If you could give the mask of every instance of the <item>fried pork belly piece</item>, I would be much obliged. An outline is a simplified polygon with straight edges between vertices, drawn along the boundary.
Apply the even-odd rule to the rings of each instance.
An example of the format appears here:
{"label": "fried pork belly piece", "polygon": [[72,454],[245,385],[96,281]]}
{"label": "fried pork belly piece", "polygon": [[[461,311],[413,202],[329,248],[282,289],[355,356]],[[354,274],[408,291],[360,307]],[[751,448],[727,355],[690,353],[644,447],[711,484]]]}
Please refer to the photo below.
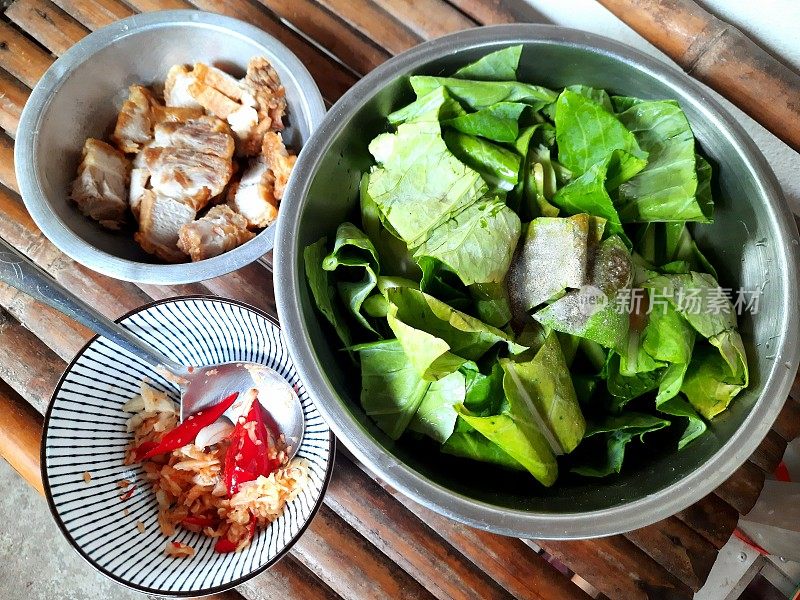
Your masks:
{"label": "fried pork belly piece", "polygon": [[203,63],[196,63],[191,69],[179,64],[170,70],[165,87],[165,98],[168,106],[200,106],[209,113],[228,122],[236,138],[237,153],[246,156],[253,156],[259,153],[264,134],[269,130],[283,130],[282,119],[286,109],[285,91],[275,71],[265,58],[258,57],[249,61],[246,78],[238,80],[221,70]]}
{"label": "fried pork belly piece", "polygon": [[189,224],[184,225],[180,228],[178,247],[184,252],[190,255],[193,262],[216,256],[233,249],[252,239],[256,235],[247,229],[247,219],[231,210],[228,206],[220,205],[211,208],[205,216]]}
{"label": "fried pork belly piece", "polygon": [[245,169],[239,182],[230,188],[228,206],[246,219],[249,228],[262,228],[268,226],[277,218],[278,210],[278,202],[274,195],[274,176],[263,156],[251,161],[247,169]]}
{"label": "fried pork belly piece", "polygon": [[93,138],[87,138],[82,151],[82,157],[77,176],[73,183],[70,198],[78,207],[83,214],[95,220],[108,229],[117,230],[124,222],[128,204],[126,187],[128,175],[129,163],[123,153],[106,143]]}
{"label": "fried pork belly piece", "polygon": [[154,119],[154,123],[184,123],[192,119],[198,119],[206,115],[201,106],[194,108],[190,107],[174,107],[157,105],[153,109]]}
{"label": "fried pork belly piece", "polygon": [[185,122],[164,122],[156,125],[154,133],[154,147],[175,147],[187,149],[202,153],[211,154],[226,159],[231,159],[234,151],[234,141],[229,127],[223,121],[214,117],[204,116],[197,119],[192,119]]}
{"label": "fried pork belly piece", "polygon": [[188,256],[178,248],[179,233],[182,227],[192,222],[197,214],[194,208],[176,199],[156,193],[152,190],[146,190],[142,196],[139,209],[139,231],[134,235],[135,239],[146,252],[153,254],[168,262],[184,262]]}
{"label": "fried pork belly piece", "polygon": [[151,141],[154,122],[154,109],[160,105],[151,92],[143,86],[133,85],[129,87],[129,95],[123,104],[118,117],[112,139],[119,149],[126,153],[137,153],[143,145]]}
{"label": "fried pork belly piece", "polygon": [[255,99],[242,82],[221,70],[215,67],[202,63],[195,63],[192,73],[198,81],[217,90],[229,98],[247,106],[255,106]]}
{"label": "fried pork belly piece", "polygon": [[119,149],[126,153],[136,153],[153,139],[154,127],[160,122],[181,123],[201,117],[205,114],[202,108],[168,107],[163,106],[148,89],[142,86],[134,85],[129,87],[129,95],[124,103],[118,116],[112,139]]}
{"label": "fried pork belly piece", "polygon": [[274,176],[274,195],[277,200],[281,200],[290,175],[296,161],[297,157],[288,152],[279,133],[271,132],[267,132],[264,136],[261,151]]}
{"label": "fried pork belly piece", "polygon": [[190,86],[197,81],[191,69],[184,65],[179,65],[172,66],[167,74],[164,90],[164,98],[167,107],[203,108],[189,91]]}
{"label": "fried pork belly piece", "polygon": [[144,150],[143,161],[150,175],[150,187],[159,194],[182,200],[199,212],[211,198],[222,193],[233,172],[232,156],[234,149],[234,142],[228,126],[222,121],[214,117],[205,116],[185,123],[161,123],[156,126],[153,146]]}
{"label": "fried pork belly piece", "polygon": [[258,112],[261,119],[269,118],[270,128],[274,131],[281,131],[284,127],[282,120],[286,110],[286,103],[285,90],[281,83],[277,73],[267,59],[263,57],[254,57],[249,62],[245,79],[245,83],[255,98]]}

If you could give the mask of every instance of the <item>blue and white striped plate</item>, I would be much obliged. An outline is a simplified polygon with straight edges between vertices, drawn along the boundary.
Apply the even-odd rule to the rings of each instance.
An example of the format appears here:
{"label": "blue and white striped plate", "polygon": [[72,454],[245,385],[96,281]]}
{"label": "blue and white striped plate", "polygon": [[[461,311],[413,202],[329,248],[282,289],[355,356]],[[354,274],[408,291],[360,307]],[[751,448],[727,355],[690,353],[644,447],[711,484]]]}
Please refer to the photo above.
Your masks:
{"label": "blue and white striped plate", "polygon": [[[234,586],[266,569],[283,555],[301,535],[320,505],[333,467],[334,437],[309,397],[294,368],[279,327],[267,314],[235,301],[204,297],[187,297],[154,303],[121,319],[124,326],[176,361],[197,366],[241,360],[263,363],[284,376],[297,389],[305,415],[305,434],[297,454],[310,462],[310,479],[297,498],[288,504],[281,516],[257,536],[245,551],[229,554],[214,553],[212,539],[181,529],[170,539],[192,545],[197,553],[191,558],[172,558],[163,554],[167,539],[158,528],[156,498],[138,465],[123,466],[124,451],[132,437],[126,432],[126,419],[131,415],[120,410],[123,404],[138,393],[143,377],[178,401],[178,387],[156,374],[151,367],[104,338],[94,338],[75,357],[58,384],[46,416],[42,450],[42,474],[49,505],[57,523],[71,544],[97,569],[118,582],[141,591],[157,595],[190,596],[214,593]],[[126,479],[137,484],[133,497],[122,502],[119,481]],[[140,521],[146,526],[143,534],[136,526]],[[92,476],[90,482],[83,481],[86,472]]]}

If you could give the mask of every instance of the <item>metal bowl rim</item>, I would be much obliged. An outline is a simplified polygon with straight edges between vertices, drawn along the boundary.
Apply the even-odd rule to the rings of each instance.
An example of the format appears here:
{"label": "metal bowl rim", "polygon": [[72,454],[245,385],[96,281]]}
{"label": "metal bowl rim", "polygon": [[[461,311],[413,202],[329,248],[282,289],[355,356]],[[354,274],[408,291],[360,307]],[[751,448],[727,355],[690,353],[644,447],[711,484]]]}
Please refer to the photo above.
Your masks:
{"label": "metal bowl rim", "polygon": [[[423,505],[460,522],[500,534],[548,539],[574,539],[606,536],[637,529],[679,512],[717,488],[749,457],[769,431],[786,398],[800,359],[797,282],[798,266],[797,229],[774,173],[754,142],[728,112],[696,82],[673,67],[638,50],[603,36],[552,25],[515,24],[486,27],[459,32],[415,47],[378,67],[349,90],[332,108],[298,160],[276,234],[275,256],[276,294],[279,315],[286,331],[289,350],[302,378],[337,436],[360,461],[392,487]],[[778,245],[785,248],[787,278],[783,283],[784,302],[781,316],[787,327],[761,394],[749,414],[725,445],[690,475],[646,497],[601,510],[557,514],[500,507],[459,494],[431,480],[393,456],[363,430],[344,404],[348,400],[338,396],[317,360],[308,335],[308,327],[297,300],[303,285],[295,243],[302,213],[312,181],[331,141],[349,124],[351,118],[386,82],[408,73],[431,60],[469,48],[505,45],[522,42],[571,46],[612,57],[703,102],[704,117],[719,121],[730,143],[751,162],[750,175],[755,178],[765,200]]]}
{"label": "metal bowl rim", "polygon": [[312,133],[319,125],[325,114],[325,105],[318,87],[306,68],[296,55],[277,39],[257,27],[231,17],[195,10],[170,10],[135,15],[115,22],[91,33],[69,49],[51,65],[33,89],[20,117],[17,140],[14,153],[15,168],[21,196],[33,220],[46,237],[73,260],[100,273],[117,279],[152,284],[170,284],[191,283],[223,275],[253,262],[273,248],[276,225],[272,224],[250,241],[222,255],[196,262],[176,264],[152,264],[121,258],[96,248],[71,230],[54,211],[43,191],[35,158],[35,150],[39,127],[50,101],[75,69],[121,39],[145,31],[162,27],[200,27],[216,29],[223,33],[243,38],[276,54],[296,82],[301,93],[299,99],[302,116]]}

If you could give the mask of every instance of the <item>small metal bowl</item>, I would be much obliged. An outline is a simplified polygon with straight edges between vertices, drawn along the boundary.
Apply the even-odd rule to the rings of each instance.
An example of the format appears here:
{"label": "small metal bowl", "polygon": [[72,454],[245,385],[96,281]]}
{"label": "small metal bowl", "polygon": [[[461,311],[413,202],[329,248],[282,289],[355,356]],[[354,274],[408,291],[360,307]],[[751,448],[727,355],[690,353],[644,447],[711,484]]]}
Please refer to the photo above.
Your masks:
{"label": "small metal bowl", "polygon": [[[783,405],[798,367],[798,232],[774,174],[757,147],[740,126],[699,84],[667,65],[625,45],[597,35],[546,25],[511,25],[467,30],[414,48],[373,70],[334,105],[298,160],[277,233],[275,251],[278,310],[291,353],[302,378],[334,432],[353,453],[389,485],[442,514],[471,525],[506,535],[564,539],[603,536],[643,527],[682,510],[720,485],[748,458],[764,438]],[[694,228],[696,239],[719,271],[721,285],[761,291],[759,311],[739,317],[751,371],[750,386],[710,425],[708,433],[680,451],[666,452],[638,464],[627,464],[618,477],[595,481],[566,477],[547,490],[525,478],[450,459],[433,447],[403,440],[391,441],[365,414],[359,403],[360,377],[347,363],[309,295],[303,263],[303,249],[326,234],[332,240],[337,225],[357,212],[360,175],[374,163],[366,147],[371,139],[387,128],[386,114],[414,99],[407,78],[413,74],[445,74],[488,53],[513,44],[524,44],[519,79],[555,88],[580,83],[643,98],[671,98],[680,101],[703,150],[715,165],[715,224]]]}
{"label": "small metal bowl", "polygon": [[131,84],[163,84],[168,69],[174,64],[204,62],[219,66],[236,75],[243,75],[250,57],[265,56],[272,62],[286,90],[288,126],[283,135],[286,143],[297,149],[304,145],[326,112],[318,87],[300,60],[280,42],[252,25],[224,16],[192,10],[176,10],[137,15],[118,21],[87,36],[58,59],[36,85],[23,111],[18,131],[15,153],[16,172],[22,197],[37,226],[60,250],[83,265],[113,278],[155,284],[170,284],[194,282],[222,275],[252,262],[273,248],[275,224],[271,225],[246,244],[222,255],[194,263],[162,264],[142,250],[128,233],[107,231],[67,202],[69,191],[86,137],[105,138],[113,129],[117,114]]}

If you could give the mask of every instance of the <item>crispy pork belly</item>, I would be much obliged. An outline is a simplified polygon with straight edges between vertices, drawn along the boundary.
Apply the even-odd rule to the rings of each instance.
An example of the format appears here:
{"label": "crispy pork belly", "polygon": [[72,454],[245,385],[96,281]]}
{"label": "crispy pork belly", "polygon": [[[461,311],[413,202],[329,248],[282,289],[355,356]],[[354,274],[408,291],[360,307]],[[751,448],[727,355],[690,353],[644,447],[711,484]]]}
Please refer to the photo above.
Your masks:
{"label": "crispy pork belly", "polygon": [[277,73],[267,59],[263,57],[254,57],[249,62],[245,79],[245,84],[252,92],[256,101],[256,107],[262,120],[269,117],[271,129],[275,131],[283,130],[284,126],[282,120],[286,110],[285,90],[281,83]]}
{"label": "crispy pork belly", "polygon": [[226,159],[230,159],[234,151],[234,141],[230,129],[226,123],[215,117],[204,116],[184,122],[166,122],[156,125],[154,135],[154,147],[174,147],[187,149],[202,153],[211,154]]}
{"label": "crispy pork belly", "polygon": [[144,150],[144,163],[150,174],[150,187],[160,194],[183,200],[199,212],[211,198],[222,193],[233,172],[232,156],[234,151],[234,142],[229,127],[222,121],[214,117],[205,116],[185,123],[161,123],[156,126],[153,146]]}
{"label": "crispy pork belly", "polygon": [[70,198],[76,204],[83,214],[95,220],[108,229],[117,230],[124,222],[128,205],[126,187],[129,163],[123,153],[106,143],[93,138],[88,138],[84,145],[77,176],[73,183]]}
{"label": "crispy pork belly", "polygon": [[168,262],[181,262],[186,260],[186,254],[178,248],[179,234],[182,227],[192,222],[196,215],[194,208],[176,199],[158,194],[150,190],[146,190],[142,196],[140,204],[139,229],[134,238],[146,252],[153,254]]}
{"label": "crispy pork belly", "polygon": [[163,195],[183,200],[198,210],[202,209],[212,197],[221,193],[232,175],[231,161],[214,155],[200,153],[195,150],[174,147],[162,148],[153,147],[145,150],[146,163],[151,175],[150,182],[152,189]]}
{"label": "crispy pork belly", "polygon": [[242,105],[235,101],[216,89],[199,81],[195,81],[189,87],[189,92],[206,111],[222,119],[227,119],[229,115],[238,110]]}
{"label": "crispy pork belly", "polygon": [[128,198],[130,207],[134,216],[138,221],[140,214],[140,206],[142,197],[147,190],[150,177],[150,171],[146,168],[132,168],[130,175],[130,181]]}
{"label": "crispy pork belly", "polygon": [[160,105],[151,92],[143,86],[133,85],[129,87],[129,95],[123,104],[118,117],[112,138],[119,149],[126,153],[137,153],[143,145],[151,140],[154,121],[154,109]]}
{"label": "crispy pork belly", "polygon": [[274,179],[271,171],[263,156],[252,161],[246,170],[245,169],[239,182],[230,188],[228,206],[246,219],[249,227],[254,228],[266,227],[276,219],[278,212],[278,202],[274,195]]}
{"label": "crispy pork belly", "polygon": [[290,175],[296,161],[296,156],[289,154],[285,146],[279,133],[271,132],[267,132],[264,136],[262,147],[262,155],[272,171],[274,178],[274,195],[277,200],[281,200]]}
{"label": "crispy pork belly", "polygon": [[251,106],[255,106],[255,99],[243,83],[218,68],[202,63],[195,63],[192,73],[197,81],[217,90],[229,98],[243,104]]}
{"label": "crispy pork belly", "polygon": [[128,195],[128,199],[131,210],[137,220],[139,219],[139,211],[141,198],[145,191],[149,188],[150,172],[146,165],[145,156],[145,149],[151,144],[149,144],[137,153],[132,162],[132,168],[130,172]]}
{"label": "crispy pork belly", "polygon": [[202,107],[175,107],[156,105],[153,110],[154,117],[153,119],[154,123],[170,122],[183,123],[193,119],[198,119],[204,116],[205,113]]}
{"label": "crispy pork belly", "polygon": [[193,262],[216,256],[233,249],[252,239],[256,235],[247,229],[247,219],[235,212],[225,205],[219,205],[211,208],[205,216],[181,227],[179,235],[178,247],[184,252],[190,255]]}
{"label": "crispy pork belly", "polygon": [[192,84],[196,83],[196,79],[191,70],[185,65],[174,65],[168,72],[164,89],[164,98],[167,107],[202,108],[201,105],[190,92],[189,89]]}

